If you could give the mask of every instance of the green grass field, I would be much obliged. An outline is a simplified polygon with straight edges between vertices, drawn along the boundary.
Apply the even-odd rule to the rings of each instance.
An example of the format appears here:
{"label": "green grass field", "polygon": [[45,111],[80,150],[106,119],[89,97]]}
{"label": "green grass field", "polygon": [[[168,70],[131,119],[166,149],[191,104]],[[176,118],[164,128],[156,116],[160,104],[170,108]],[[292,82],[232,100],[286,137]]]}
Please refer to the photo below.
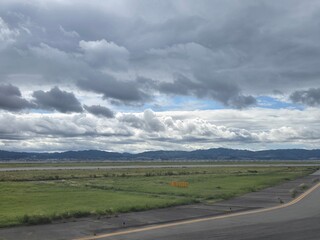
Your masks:
{"label": "green grass field", "polygon": [[[154,169],[84,170],[64,170],[30,171],[0,172],[0,227],[24,224],[32,224],[43,223],[70,218],[92,215],[108,215],[123,212],[136,211],[171,206],[175,205],[226,199],[249,192],[254,191],[292,179],[303,176],[316,170],[311,167],[249,167],[204,168],[199,168],[177,169],[168,168]],[[189,188],[179,188],[168,185],[172,181],[189,181]]]}

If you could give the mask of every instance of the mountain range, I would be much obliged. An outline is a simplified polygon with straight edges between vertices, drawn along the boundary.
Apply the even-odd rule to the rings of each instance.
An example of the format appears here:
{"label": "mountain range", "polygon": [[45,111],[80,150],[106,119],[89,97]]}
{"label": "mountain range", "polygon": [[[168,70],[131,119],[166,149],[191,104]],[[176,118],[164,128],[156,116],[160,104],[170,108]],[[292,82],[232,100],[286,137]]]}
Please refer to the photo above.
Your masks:
{"label": "mountain range", "polygon": [[320,149],[309,150],[301,149],[285,149],[269,150],[257,151],[241,150],[222,148],[214,148],[214,149],[187,151],[148,151],[134,154],[130,153],[125,153],[111,152],[96,150],[72,151],[48,153],[22,152],[0,151],[0,161],[22,160],[29,161],[52,160],[70,160],[74,161],[97,160],[101,161],[106,160],[133,160],[131,161],[140,160],[320,160]]}

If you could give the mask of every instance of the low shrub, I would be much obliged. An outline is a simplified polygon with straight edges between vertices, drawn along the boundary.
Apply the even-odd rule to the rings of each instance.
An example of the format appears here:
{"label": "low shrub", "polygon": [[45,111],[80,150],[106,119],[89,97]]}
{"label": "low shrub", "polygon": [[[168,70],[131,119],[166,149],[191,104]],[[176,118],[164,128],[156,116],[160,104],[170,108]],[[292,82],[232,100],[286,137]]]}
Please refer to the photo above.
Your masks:
{"label": "low shrub", "polygon": [[32,216],[25,214],[20,220],[21,223],[27,225],[45,224],[53,222],[51,221],[53,220],[49,217],[40,215],[32,215]]}
{"label": "low shrub", "polygon": [[304,183],[303,183],[299,185],[299,187],[301,190],[305,190],[309,188],[308,185],[307,185]]}
{"label": "low shrub", "polygon": [[290,189],[289,191],[291,195],[292,198],[295,198],[296,197],[298,193],[297,189],[293,188],[294,189]]}

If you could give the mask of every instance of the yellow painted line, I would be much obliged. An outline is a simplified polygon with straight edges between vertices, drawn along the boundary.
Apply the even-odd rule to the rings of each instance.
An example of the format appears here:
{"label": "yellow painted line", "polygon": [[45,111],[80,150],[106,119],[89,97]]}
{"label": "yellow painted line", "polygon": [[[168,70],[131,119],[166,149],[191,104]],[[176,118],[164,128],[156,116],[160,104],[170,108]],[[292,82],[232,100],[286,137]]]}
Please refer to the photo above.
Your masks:
{"label": "yellow painted line", "polygon": [[75,239],[76,240],[92,240],[122,235],[147,231],[158,229],[171,227],[189,224],[207,221],[221,219],[229,218],[233,217],[246,215],[265,212],[279,209],[288,207],[299,202],[312,192],[319,187],[320,187],[320,183],[317,184],[290,202],[285,204],[280,205],[273,207],[263,209],[253,210],[242,212],[225,215],[195,219],[191,220],[187,220],[173,223],[163,224],[147,227],[134,229],[130,229],[111,233],[103,234],[95,236],[79,238]]}

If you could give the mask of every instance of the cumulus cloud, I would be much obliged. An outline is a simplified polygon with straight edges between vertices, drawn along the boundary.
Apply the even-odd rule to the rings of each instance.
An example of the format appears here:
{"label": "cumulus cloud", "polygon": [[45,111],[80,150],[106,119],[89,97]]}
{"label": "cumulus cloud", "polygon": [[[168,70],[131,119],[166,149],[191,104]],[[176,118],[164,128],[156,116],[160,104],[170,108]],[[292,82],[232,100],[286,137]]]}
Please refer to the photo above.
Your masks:
{"label": "cumulus cloud", "polygon": [[139,117],[133,114],[129,114],[121,116],[120,119],[123,122],[134,128],[146,131],[151,133],[163,131],[165,130],[165,126],[151,109],[148,109],[143,112],[143,116]]}
{"label": "cumulus cloud", "polygon": [[168,149],[175,150],[180,149],[187,150],[216,147],[231,147],[255,149],[278,148],[285,148],[289,146],[308,148],[314,148],[320,144],[320,130],[318,122],[320,115],[318,109],[306,109],[302,115],[300,110],[278,110],[270,109],[266,111],[262,109],[238,110],[191,111],[155,112],[149,109],[141,113],[119,113],[113,118],[103,118],[88,114],[78,113],[66,114],[56,113],[45,115],[34,113],[15,115],[11,113],[1,113],[0,118],[0,132],[2,148],[9,150],[17,149],[34,150],[49,149],[53,151],[58,151],[70,149],[86,149],[91,148],[119,151],[140,152],[138,151]]}
{"label": "cumulus cloud", "polygon": [[90,113],[94,115],[108,118],[112,118],[114,117],[114,113],[109,108],[102,106],[98,105],[94,105],[90,106],[84,105],[84,109],[88,111]]}
{"label": "cumulus cloud", "polygon": [[[33,120],[40,124],[39,116],[32,113],[35,107],[47,110],[45,116],[55,116],[62,133],[64,124],[75,131],[67,136],[54,134],[59,132],[54,126],[55,119],[48,120],[43,124],[54,137],[43,141],[43,148],[57,149],[68,142],[62,139],[71,135],[74,139],[72,147],[80,149],[97,132],[101,142],[94,141],[93,146],[109,146],[113,148],[133,151],[159,148],[176,149],[200,148],[218,146],[251,147],[250,143],[259,148],[266,146],[310,147],[317,146],[318,129],[317,125],[299,117],[308,115],[311,119],[317,115],[312,108],[319,106],[319,59],[320,47],[319,40],[320,4],[316,1],[303,2],[298,0],[268,1],[225,1],[215,0],[196,2],[190,0],[180,1],[165,0],[161,1],[145,0],[133,1],[123,0],[114,2],[93,0],[89,2],[81,0],[76,4],[59,1],[32,1],[26,5],[22,0],[0,2],[0,108],[7,111],[21,111],[15,116],[0,112],[8,121],[15,117],[20,121],[11,121],[19,127],[25,121],[32,126]],[[3,146],[34,146],[41,140],[32,142],[32,137],[44,138],[44,130],[23,127],[20,133],[1,132]],[[181,106],[190,112],[181,113],[144,111],[155,106],[165,111]],[[83,112],[82,104],[90,114],[80,119],[57,116],[56,111],[71,115]],[[266,108],[298,108],[300,104],[306,105],[302,113],[287,109],[271,112]],[[72,128],[67,121],[82,125],[89,124],[91,130],[84,131]],[[28,109],[32,118],[26,121],[19,117],[23,109]],[[196,113],[190,110],[226,108],[222,111]],[[111,106],[118,113],[112,118],[105,106]],[[111,133],[113,129],[120,131],[109,139],[102,137]],[[26,142],[10,140],[24,138]],[[196,101],[193,106],[187,105],[191,101]],[[39,89],[52,89],[47,92]],[[67,92],[60,89],[73,89]],[[100,122],[107,121],[109,126]],[[33,95],[34,101],[29,100]]]}
{"label": "cumulus cloud", "polygon": [[296,91],[290,95],[290,98],[293,102],[302,104],[310,106],[320,106],[320,88],[310,88],[312,89]]}
{"label": "cumulus cloud", "polygon": [[51,109],[56,110],[63,113],[74,112],[82,112],[83,110],[81,104],[78,100],[73,93],[68,92],[61,90],[57,87],[55,87],[48,91],[46,92],[41,90],[33,92],[33,96],[35,99],[34,103],[35,102],[38,106],[39,108],[53,110]]}
{"label": "cumulus cloud", "polygon": [[10,84],[0,84],[0,108],[3,109],[11,111],[19,111],[24,109],[33,107],[34,106],[30,102],[23,98],[19,89],[19,88]]}
{"label": "cumulus cloud", "polygon": [[[305,117],[299,116],[302,112],[295,110],[272,110],[266,112],[261,110],[240,111],[232,110],[222,110],[218,111],[177,112],[172,112],[152,114],[152,119],[161,127],[161,131],[156,131],[152,128],[147,128],[146,126],[148,119],[145,118],[146,113],[137,115],[133,117],[129,114],[125,119],[130,125],[138,129],[137,131],[143,131],[144,138],[156,141],[165,141],[183,145],[196,144],[192,148],[197,148],[203,144],[206,146],[232,146],[240,143],[247,147],[262,144],[262,145],[279,146],[294,143],[298,145],[302,142],[311,144],[317,141],[317,136],[319,136],[319,128],[316,124],[316,118],[320,115],[315,110],[311,110],[306,113],[310,119],[304,121]],[[131,122],[138,123],[134,125]],[[304,126],[308,123],[308,127]],[[147,113],[150,114],[150,109]]]}
{"label": "cumulus cloud", "polygon": [[157,117],[153,111],[149,109],[148,109],[144,111],[143,118],[145,123],[146,129],[147,130],[152,132],[156,132],[163,131],[165,130],[165,126],[163,124]]}

